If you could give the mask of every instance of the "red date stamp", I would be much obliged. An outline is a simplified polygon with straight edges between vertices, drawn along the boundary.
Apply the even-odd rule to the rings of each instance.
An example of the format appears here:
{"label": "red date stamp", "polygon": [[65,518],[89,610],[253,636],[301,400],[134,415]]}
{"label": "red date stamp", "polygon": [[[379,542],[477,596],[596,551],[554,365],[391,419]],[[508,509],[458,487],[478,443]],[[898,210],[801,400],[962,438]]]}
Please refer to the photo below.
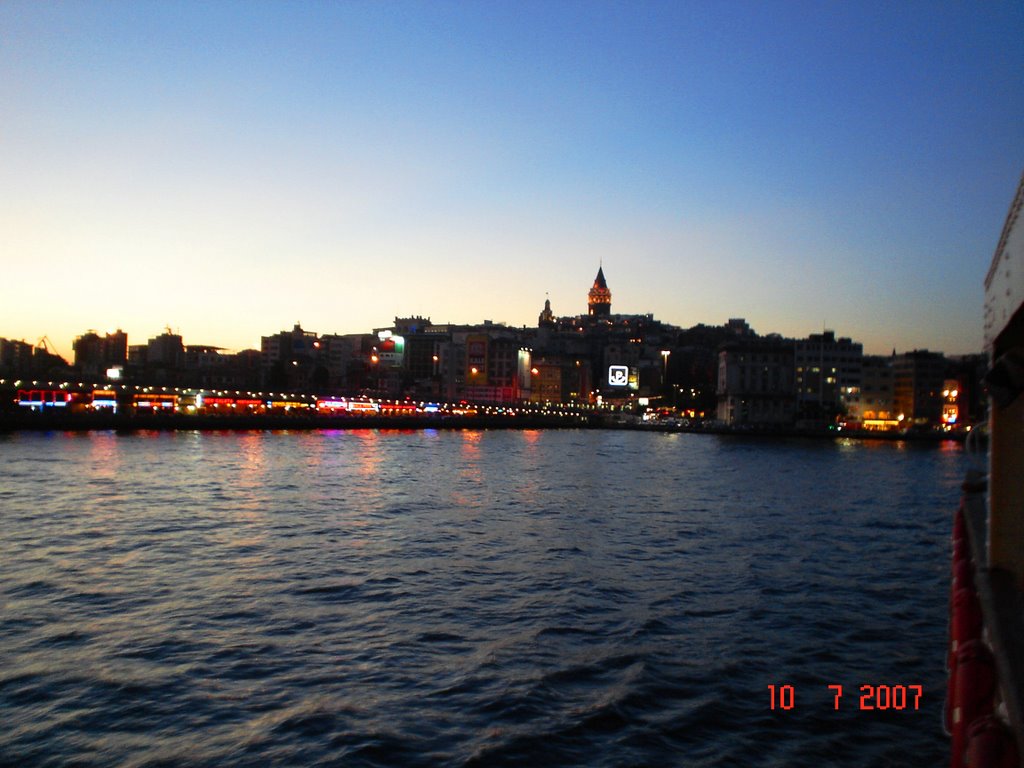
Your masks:
{"label": "red date stamp", "polygon": [[[857,703],[849,703],[861,711],[878,710],[882,711],[893,710],[901,711],[910,710],[917,711],[920,706],[923,689],[922,685],[875,685],[865,684],[859,686],[858,694],[854,694]],[[793,710],[796,706],[796,691],[793,685],[773,685],[768,685],[770,709]],[[836,684],[827,685],[833,699],[833,708],[839,711],[844,694],[844,686]]]}

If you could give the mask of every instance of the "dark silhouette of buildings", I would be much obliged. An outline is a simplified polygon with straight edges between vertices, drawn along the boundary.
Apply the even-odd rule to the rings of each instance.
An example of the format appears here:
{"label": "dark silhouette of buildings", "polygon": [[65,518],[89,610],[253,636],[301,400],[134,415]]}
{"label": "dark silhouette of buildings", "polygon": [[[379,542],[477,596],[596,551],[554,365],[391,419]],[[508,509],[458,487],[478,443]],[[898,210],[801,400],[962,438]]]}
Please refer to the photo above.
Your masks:
{"label": "dark silhouette of buildings", "polygon": [[[743,318],[731,318],[721,325],[701,324],[685,329],[659,321],[650,314],[612,314],[610,289],[601,265],[588,292],[586,313],[558,316],[546,296],[535,327],[514,327],[488,320],[474,324],[433,324],[428,316],[395,317],[393,325],[366,333],[320,335],[299,325],[261,338],[261,349],[232,353],[212,345],[188,345],[169,329],[141,345],[128,346],[126,334],[89,331],[74,340],[75,364],[80,376],[106,382],[109,369],[125,383],[223,390],[320,395],[361,395],[454,403],[509,404],[521,402],[605,405],[717,420],[732,425],[852,424],[873,428],[977,421],[984,416],[979,381],[986,367],[983,355],[946,360],[941,354],[918,350],[893,357],[863,356],[861,344],[827,330],[798,339],[758,335]],[[45,347],[0,339],[0,377],[67,371],[66,363]]]}
{"label": "dark silhouette of buildings", "polygon": [[90,330],[75,339],[73,344],[74,356],[74,366],[84,378],[105,378],[108,370],[117,366],[123,366],[127,361],[127,336],[121,329],[101,336],[94,330]]}

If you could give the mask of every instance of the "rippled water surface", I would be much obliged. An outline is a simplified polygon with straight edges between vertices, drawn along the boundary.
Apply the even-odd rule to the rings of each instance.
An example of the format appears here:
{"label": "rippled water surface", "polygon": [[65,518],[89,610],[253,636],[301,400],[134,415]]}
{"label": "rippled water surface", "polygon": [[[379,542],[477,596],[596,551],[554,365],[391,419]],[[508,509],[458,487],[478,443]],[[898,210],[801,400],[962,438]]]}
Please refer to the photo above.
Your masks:
{"label": "rippled water surface", "polygon": [[[960,448],[877,443],[753,440],[611,431],[18,434],[0,437],[0,763],[24,765],[410,765],[933,766],[949,758],[941,726],[951,517],[966,462]],[[861,684],[923,685],[919,709],[860,711]],[[792,710],[771,709],[768,685],[788,685],[796,692]],[[838,712],[829,685],[845,686]]]}

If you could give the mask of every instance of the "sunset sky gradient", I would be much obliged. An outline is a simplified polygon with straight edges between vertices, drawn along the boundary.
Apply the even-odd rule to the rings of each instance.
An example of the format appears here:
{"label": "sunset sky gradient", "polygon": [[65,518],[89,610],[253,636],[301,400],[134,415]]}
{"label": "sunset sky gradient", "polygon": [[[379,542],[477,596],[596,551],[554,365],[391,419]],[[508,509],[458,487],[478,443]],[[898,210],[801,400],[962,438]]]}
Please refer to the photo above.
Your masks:
{"label": "sunset sky gradient", "polygon": [[498,321],[533,326],[548,294],[557,315],[586,312],[586,293],[601,263],[618,313],[648,313],[682,327],[743,316],[757,332],[801,336],[827,327],[864,343],[866,353],[925,348],[951,353],[981,351],[982,283],[1024,165],[1024,6],[1018,2],[303,2],[8,2],[0,4],[0,262],[7,273],[0,310],[0,336],[33,341],[46,334],[68,358],[73,338],[87,330],[123,328],[134,345],[172,326],[190,343],[244,349],[297,322],[318,333],[361,333],[414,313],[442,322]]}

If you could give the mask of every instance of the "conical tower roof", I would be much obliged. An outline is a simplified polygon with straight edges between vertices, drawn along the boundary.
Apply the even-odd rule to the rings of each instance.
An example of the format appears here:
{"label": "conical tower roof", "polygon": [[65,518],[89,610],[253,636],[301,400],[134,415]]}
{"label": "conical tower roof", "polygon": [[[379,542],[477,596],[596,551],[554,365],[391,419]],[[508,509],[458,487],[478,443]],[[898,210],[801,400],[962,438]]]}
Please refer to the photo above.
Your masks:
{"label": "conical tower roof", "polygon": [[604,317],[610,315],[611,299],[611,293],[606,282],[602,267],[600,267],[592,287],[588,294],[588,306],[590,316],[600,316]]}

